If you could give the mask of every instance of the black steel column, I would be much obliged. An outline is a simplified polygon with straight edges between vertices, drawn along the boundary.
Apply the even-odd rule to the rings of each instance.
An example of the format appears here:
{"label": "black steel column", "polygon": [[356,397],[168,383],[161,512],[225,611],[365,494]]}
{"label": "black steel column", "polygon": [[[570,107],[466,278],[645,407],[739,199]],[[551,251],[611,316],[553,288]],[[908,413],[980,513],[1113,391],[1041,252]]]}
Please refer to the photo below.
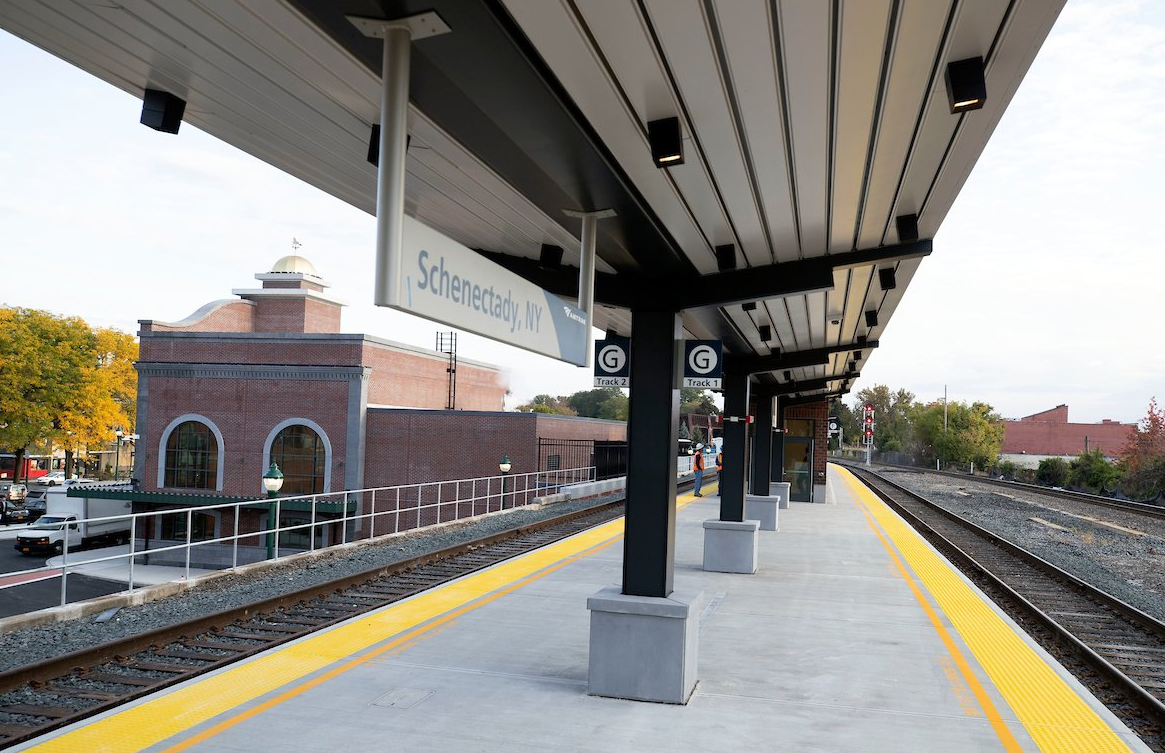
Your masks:
{"label": "black steel column", "polygon": [[781,482],[785,480],[783,471],[785,436],[784,430],[783,409],[779,396],[776,400],[776,406],[774,412],[774,428],[782,430],[773,433],[772,462],[770,469],[770,482]]}
{"label": "black steel column", "polygon": [[676,349],[682,337],[681,320],[677,313],[633,310],[630,361],[631,392],[627,430],[629,452],[626,497],[623,581],[623,594],[666,598],[673,590],[676,478],[679,412],[679,398]]}
{"label": "black steel column", "polygon": [[771,452],[773,436],[773,396],[765,389],[758,394],[754,431],[750,488],[751,493],[755,495],[768,495],[770,490],[770,480]]}
{"label": "black steel column", "polygon": [[[747,432],[747,425],[743,421],[733,422],[726,420],[723,425],[723,469],[719,474],[720,520],[742,522],[744,518],[744,505]],[[727,372],[723,373],[724,396],[724,416],[743,417],[747,415],[749,400],[749,374],[731,374]]]}

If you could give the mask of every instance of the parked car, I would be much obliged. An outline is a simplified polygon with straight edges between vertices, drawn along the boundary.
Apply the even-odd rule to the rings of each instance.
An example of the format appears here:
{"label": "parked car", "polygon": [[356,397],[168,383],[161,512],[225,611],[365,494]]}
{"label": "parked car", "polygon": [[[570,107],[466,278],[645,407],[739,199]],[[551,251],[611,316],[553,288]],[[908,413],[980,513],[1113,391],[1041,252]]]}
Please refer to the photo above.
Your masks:
{"label": "parked car", "polygon": [[23,500],[27,492],[27,487],[23,484],[4,482],[0,484],[0,495],[5,499],[13,501],[19,501]]}
{"label": "parked car", "polygon": [[66,480],[66,474],[62,471],[55,471],[33,480],[33,483],[50,486],[59,485],[63,485]]}
{"label": "parked car", "polygon": [[30,522],[35,521],[45,513],[46,509],[46,501],[47,489],[43,488],[29,490],[24,500],[24,508],[28,510]]}
{"label": "parked car", "polygon": [[7,524],[26,523],[30,520],[30,513],[28,509],[21,505],[17,505],[8,500],[4,500],[3,503],[5,507],[4,516]]}

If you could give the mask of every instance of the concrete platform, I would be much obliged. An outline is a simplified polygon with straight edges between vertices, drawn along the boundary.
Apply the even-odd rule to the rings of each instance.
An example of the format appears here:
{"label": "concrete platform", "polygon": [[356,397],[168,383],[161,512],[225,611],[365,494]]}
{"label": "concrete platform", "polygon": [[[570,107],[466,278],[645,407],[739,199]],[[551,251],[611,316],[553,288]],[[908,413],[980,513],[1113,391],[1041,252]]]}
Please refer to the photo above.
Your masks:
{"label": "concrete platform", "polygon": [[[294,644],[153,699],[57,733],[55,744],[69,750],[95,750],[99,741],[134,742],[124,749],[223,751],[285,750],[522,751],[834,751],[882,753],[909,751],[1084,750],[1148,750],[1067,674],[993,609],[977,601],[964,580],[921,541],[912,540],[889,511],[830,468],[835,505],[795,504],[781,516],[781,535],[761,538],[758,570],[752,576],[703,570],[703,521],[718,515],[718,500],[681,496],[677,524],[675,588],[705,594],[698,611],[698,683],[686,706],[639,702],[587,695],[589,596],[621,579],[621,527],[576,537],[577,543],[520,558]],[[942,611],[949,591],[969,595],[975,622]],[[1018,681],[988,670],[998,661],[1020,668]],[[979,646],[984,634],[1006,648],[1002,658]],[[1020,698],[1008,685],[1026,682]],[[944,590],[927,590],[941,578]]]}

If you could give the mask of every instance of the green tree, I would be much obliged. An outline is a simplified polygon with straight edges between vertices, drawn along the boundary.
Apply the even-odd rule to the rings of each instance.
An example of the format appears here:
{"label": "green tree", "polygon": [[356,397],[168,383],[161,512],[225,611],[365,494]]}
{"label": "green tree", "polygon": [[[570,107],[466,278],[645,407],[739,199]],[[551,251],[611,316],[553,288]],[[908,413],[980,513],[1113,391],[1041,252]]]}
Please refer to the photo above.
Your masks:
{"label": "green tree", "polygon": [[1103,490],[1112,490],[1116,485],[1120,477],[1120,471],[1106,459],[1100,450],[1094,450],[1089,452],[1082,453],[1069,462],[1070,467],[1068,483],[1075,487],[1085,489],[1094,493]]}
{"label": "green tree", "polygon": [[911,415],[915,406],[913,393],[903,389],[893,392],[884,384],[858,391],[855,409],[859,424],[864,416],[864,406],[874,405],[874,438],[876,448],[883,451],[901,451],[909,446],[912,435],[912,424]]}
{"label": "green tree", "polygon": [[1057,457],[1051,457],[1040,461],[1036,474],[1036,480],[1046,485],[1061,487],[1068,484],[1071,469],[1068,463],[1064,459]]}
{"label": "green tree", "polygon": [[516,410],[520,412],[534,412],[547,414],[570,415],[577,415],[574,410],[567,405],[565,397],[557,396],[557,397],[546,394],[539,394],[534,397],[530,403],[518,406]]}
{"label": "green tree", "polygon": [[[970,404],[960,403],[949,403],[945,407],[943,401],[935,401],[923,406],[915,406],[911,416],[913,427],[913,446],[916,452],[930,459],[937,459],[943,462],[974,463],[976,467],[986,468],[995,465],[1002,444],[1003,430],[1001,419],[988,404],[980,402]],[[946,414],[944,429],[944,407]]]}
{"label": "green tree", "polygon": [[616,412],[617,398],[627,401],[626,397],[620,389],[608,387],[576,392],[566,398],[566,404],[580,416],[596,418],[614,418],[610,414]]}
{"label": "green tree", "polygon": [[707,390],[695,388],[681,388],[680,401],[680,412],[684,414],[693,414],[714,415],[720,413],[719,408],[715,405],[713,397]]}
{"label": "green tree", "polygon": [[841,441],[854,446],[860,442],[861,432],[861,421],[857,414],[838,398],[830,402],[829,415],[837,417],[842,434]]}

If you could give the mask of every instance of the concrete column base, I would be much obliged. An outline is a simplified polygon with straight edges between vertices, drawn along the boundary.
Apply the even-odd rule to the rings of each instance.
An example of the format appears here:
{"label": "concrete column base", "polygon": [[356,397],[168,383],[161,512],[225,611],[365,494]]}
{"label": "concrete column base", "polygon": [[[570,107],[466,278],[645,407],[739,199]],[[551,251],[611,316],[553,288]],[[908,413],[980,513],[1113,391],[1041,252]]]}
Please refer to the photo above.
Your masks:
{"label": "concrete column base", "polygon": [[697,683],[698,631],[698,609],[702,600],[702,591],[676,590],[667,598],[624,595],[618,586],[608,586],[590,597],[586,603],[591,613],[589,655],[588,695],[686,705]]}
{"label": "concrete column base", "polygon": [[770,484],[770,495],[777,496],[780,498],[779,509],[790,509],[790,482],[774,482]]}
{"label": "concrete column base", "polygon": [[826,489],[826,483],[815,483],[813,489],[813,502],[821,504],[825,503],[827,498]]}
{"label": "concrete column base", "polygon": [[778,530],[778,508],[780,498],[776,496],[754,495],[748,493],[745,497],[745,507],[744,512],[746,519],[759,521],[759,530],[774,531]]}
{"label": "concrete column base", "polygon": [[712,519],[704,521],[704,571],[752,574],[756,572],[759,522],[755,520],[747,520],[740,522]]}

